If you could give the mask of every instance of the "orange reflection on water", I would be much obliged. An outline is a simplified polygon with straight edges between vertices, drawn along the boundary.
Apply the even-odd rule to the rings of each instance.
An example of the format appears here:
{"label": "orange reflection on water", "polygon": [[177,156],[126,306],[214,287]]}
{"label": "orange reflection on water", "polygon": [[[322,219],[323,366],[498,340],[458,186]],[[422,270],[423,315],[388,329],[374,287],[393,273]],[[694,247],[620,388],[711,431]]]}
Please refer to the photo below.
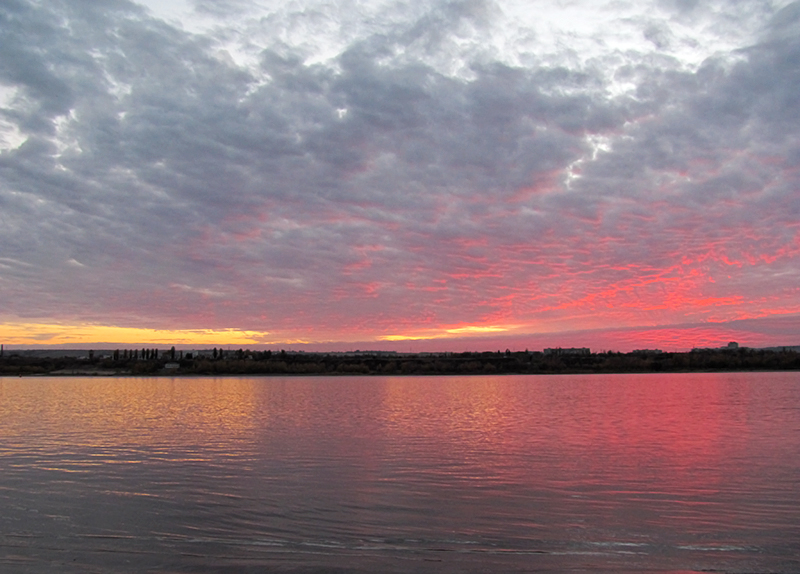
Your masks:
{"label": "orange reflection on water", "polygon": [[151,456],[160,452],[173,454],[182,448],[193,451],[211,449],[239,436],[251,434],[260,423],[255,414],[256,404],[253,380],[195,379],[98,378],[43,378],[22,379],[0,378],[0,413],[5,440],[31,441],[31,433],[40,435],[39,447],[74,450],[130,448],[131,457],[128,462],[139,462],[144,452]]}
{"label": "orange reflection on water", "polygon": [[[187,456],[268,453],[275,447],[326,460],[341,459],[343,469],[353,461],[375,473],[392,466],[441,467],[436,471],[493,484],[554,484],[564,488],[597,482],[655,486],[668,484],[673,490],[713,488],[745,449],[757,448],[749,441],[752,425],[774,425],[765,436],[788,434],[775,414],[754,413],[758,391],[739,375],[698,375],[491,377],[224,378],[146,379],[62,378],[0,379],[0,427],[7,442],[27,441],[45,448],[78,450],[130,448],[130,463],[158,453],[183,453]],[[784,445],[767,442],[757,447],[775,450]]]}

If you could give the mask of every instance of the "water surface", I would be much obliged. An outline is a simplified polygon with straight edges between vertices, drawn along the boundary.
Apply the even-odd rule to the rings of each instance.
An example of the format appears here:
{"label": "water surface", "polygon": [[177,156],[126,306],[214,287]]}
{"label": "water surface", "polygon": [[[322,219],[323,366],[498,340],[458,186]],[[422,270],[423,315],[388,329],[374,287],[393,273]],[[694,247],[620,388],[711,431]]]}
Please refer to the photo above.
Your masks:
{"label": "water surface", "polygon": [[629,571],[800,572],[800,373],[463,377],[165,378],[0,378],[0,572],[343,572],[612,572]]}

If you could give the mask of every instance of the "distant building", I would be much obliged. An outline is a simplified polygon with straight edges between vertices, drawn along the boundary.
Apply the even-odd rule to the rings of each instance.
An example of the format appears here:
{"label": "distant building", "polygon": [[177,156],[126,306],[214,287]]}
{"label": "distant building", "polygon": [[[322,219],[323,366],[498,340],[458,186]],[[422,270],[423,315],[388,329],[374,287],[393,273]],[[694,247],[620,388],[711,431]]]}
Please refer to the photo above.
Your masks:
{"label": "distant building", "polygon": [[590,355],[591,353],[590,348],[557,348],[544,348],[544,355]]}

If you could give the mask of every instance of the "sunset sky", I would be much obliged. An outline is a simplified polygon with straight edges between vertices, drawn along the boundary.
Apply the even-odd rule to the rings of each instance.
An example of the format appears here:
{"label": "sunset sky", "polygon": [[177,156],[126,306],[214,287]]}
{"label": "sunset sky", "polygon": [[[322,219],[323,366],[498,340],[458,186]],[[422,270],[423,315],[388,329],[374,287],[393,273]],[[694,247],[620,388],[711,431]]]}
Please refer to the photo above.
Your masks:
{"label": "sunset sky", "polygon": [[146,1],[7,0],[0,5],[0,343],[13,347],[108,345],[225,345],[303,349],[492,350],[586,345],[595,350],[684,349],[737,342],[746,346],[800,345],[800,3],[764,0],[559,1],[151,0]]}

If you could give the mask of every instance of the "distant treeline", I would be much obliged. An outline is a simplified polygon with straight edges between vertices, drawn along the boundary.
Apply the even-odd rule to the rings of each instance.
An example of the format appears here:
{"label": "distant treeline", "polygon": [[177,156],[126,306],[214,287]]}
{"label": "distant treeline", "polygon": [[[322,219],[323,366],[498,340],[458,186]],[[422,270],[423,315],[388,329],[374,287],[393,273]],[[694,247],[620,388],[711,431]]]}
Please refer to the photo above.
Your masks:
{"label": "distant treeline", "polygon": [[423,375],[633,373],[772,370],[800,370],[800,353],[792,350],[780,351],[748,349],[697,350],[684,353],[657,353],[649,352],[580,354],[528,352],[475,352],[436,354],[339,354],[278,352],[245,350],[205,353],[200,356],[173,350],[166,351],[144,350],[89,353],[82,357],[36,357],[6,352],[0,359],[0,375],[41,375],[45,374],[82,375],[90,374],[173,375]]}

